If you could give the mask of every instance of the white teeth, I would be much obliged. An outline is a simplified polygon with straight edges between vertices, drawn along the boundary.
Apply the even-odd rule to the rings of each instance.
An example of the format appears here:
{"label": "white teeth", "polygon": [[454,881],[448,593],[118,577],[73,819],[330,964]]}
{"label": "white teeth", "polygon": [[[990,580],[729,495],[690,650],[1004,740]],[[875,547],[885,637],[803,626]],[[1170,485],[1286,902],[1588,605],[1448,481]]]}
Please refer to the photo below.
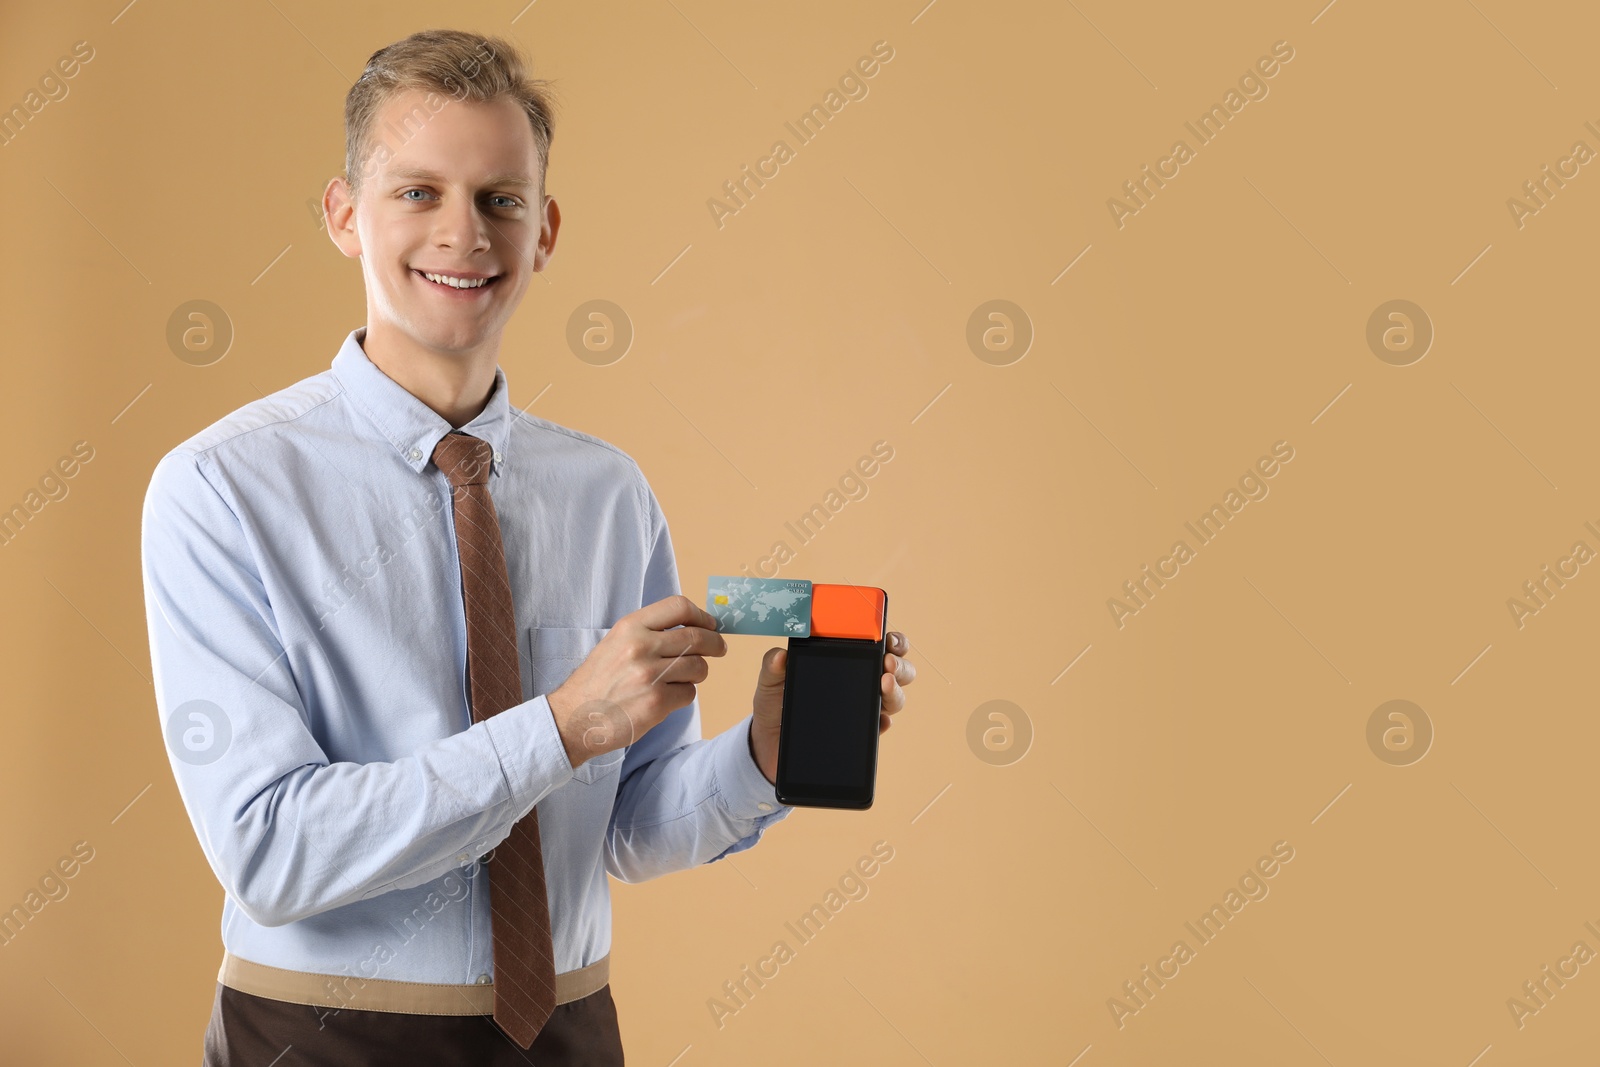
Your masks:
{"label": "white teeth", "polygon": [[433,282],[447,285],[460,289],[467,289],[480,287],[487,284],[490,279],[461,279],[435,274],[424,273],[424,277]]}

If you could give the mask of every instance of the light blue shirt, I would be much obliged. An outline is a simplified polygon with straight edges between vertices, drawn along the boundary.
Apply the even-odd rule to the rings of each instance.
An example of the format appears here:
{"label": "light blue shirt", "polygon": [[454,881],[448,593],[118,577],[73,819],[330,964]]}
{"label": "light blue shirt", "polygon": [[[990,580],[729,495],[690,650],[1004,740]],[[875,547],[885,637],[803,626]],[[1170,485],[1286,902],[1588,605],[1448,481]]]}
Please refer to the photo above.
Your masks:
{"label": "light blue shirt", "polygon": [[[751,848],[772,823],[790,814],[751,757],[748,715],[722,734],[703,740],[698,698],[625,747],[571,767],[547,699],[621,616],[681,591],[668,528],[661,507],[634,459],[608,442],[513,409],[501,368],[485,409],[462,429],[494,446],[489,487],[500,524],[513,599],[525,702],[473,725],[467,698],[465,621],[449,482],[430,457],[451,425],[368,360],[362,327],[349,334],[328,369],[237,410],[172,449],[156,466],[143,503],[141,556],[157,705],[177,786],[205,856],[226,892],[220,929],[225,948],[246,960],[299,971],[460,985],[493,975],[488,865],[477,863],[537,804],[558,974],[588,966],[611,950],[610,875],[632,884]],[[377,942],[392,950],[379,970],[371,964]]]}

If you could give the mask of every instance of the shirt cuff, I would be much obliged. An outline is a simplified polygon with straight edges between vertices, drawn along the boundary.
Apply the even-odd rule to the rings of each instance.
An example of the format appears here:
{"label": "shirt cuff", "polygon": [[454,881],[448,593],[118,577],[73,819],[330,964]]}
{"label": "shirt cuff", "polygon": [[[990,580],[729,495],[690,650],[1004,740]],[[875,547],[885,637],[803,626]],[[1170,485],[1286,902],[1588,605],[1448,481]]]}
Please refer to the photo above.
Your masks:
{"label": "shirt cuff", "polygon": [[750,748],[749,734],[753,713],[710,741],[715,749],[713,762],[720,795],[725,806],[733,815],[754,820],[766,820],[776,813],[787,813],[793,807],[778,801],[774,784],[768,781],[756,763]]}
{"label": "shirt cuff", "polygon": [[539,696],[489,717],[483,724],[497,755],[513,805],[521,817],[547,794],[573,777],[576,770],[571,764],[546,695]]}

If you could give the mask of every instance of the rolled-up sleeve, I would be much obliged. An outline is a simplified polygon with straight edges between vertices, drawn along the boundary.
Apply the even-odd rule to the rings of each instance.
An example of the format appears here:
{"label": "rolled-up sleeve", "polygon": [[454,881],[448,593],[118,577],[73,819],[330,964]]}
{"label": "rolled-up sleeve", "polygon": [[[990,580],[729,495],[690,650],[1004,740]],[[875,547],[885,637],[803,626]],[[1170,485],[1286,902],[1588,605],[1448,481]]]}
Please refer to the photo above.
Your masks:
{"label": "rolled-up sleeve", "polygon": [[[610,874],[626,882],[638,882],[713,861],[754,846],[772,824],[788,816],[793,808],[782,803],[754,760],[749,739],[752,714],[711,739],[702,738],[699,698],[676,710],[628,747],[607,835],[606,864]],[[641,606],[681,593],[671,540],[663,512],[649,485],[644,485],[647,557]]]}
{"label": "rolled-up sleeve", "polygon": [[459,865],[462,852],[481,855],[506,838],[516,820],[574,774],[545,697],[539,697],[389,762],[331,763],[314,737],[251,546],[219,478],[208,477],[209,454],[177,449],[158,463],[144,498],[141,535],[142,571],[157,708],[178,790],[206,858],[228,895],[258,925],[278,926],[381,893],[426,884]]}

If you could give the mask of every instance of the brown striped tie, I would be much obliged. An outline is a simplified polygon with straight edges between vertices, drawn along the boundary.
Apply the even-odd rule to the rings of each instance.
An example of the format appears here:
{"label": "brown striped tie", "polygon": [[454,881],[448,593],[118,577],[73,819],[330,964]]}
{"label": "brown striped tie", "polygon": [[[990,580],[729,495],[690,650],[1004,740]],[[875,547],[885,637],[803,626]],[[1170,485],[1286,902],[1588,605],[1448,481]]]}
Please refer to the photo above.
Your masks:
{"label": "brown striped tie", "polygon": [[[451,431],[439,441],[431,458],[451,483],[466,619],[468,658],[468,692],[475,723],[523,702],[513,604],[500,529],[488,485],[492,455],[491,444],[470,435]],[[536,807],[514,825],[507,839],[494,849],[490,880],[493,941],[495,1022],[520,1047],[527,1050],[555,1008],[555,975],[552,936]]]}

